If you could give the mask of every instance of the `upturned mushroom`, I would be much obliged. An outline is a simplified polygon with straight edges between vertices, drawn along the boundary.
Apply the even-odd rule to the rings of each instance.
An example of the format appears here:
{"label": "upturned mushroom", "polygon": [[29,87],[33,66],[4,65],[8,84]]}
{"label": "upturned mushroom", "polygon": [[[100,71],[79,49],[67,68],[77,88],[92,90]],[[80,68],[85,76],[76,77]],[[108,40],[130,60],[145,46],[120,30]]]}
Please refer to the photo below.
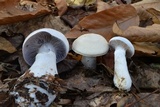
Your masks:
{"label": "upturned mushroom", "polygon": [[95,69],[96,67],[96,57],[101,56],[107,53],[109,48],[108,43],[104,37],[98,34],[92,33],[87,33],[89,34],[84,34],[79,37],[73,42],[72,46],[72,50],[76,53],[82,55],[82,57],[81,61],[86,68],[89,69]]}
{"label": "upturned mushroom", "polygon": [[114,37],[110,39],[109,43],[110,47],[114,48],[115,49],[114,54],[114,78],[113,80],[116,87],[120,90],[130,91],[131,85],[132,85],[132,81],[128,70],[127,64],[126,57],[131,58],[134,54],[135,51],[133,46],[131,42],[127,39],[123,37]]}
{"label": "upturned mushroom", "polygon": [[63,60],[66,56],[69,50],[69,44],[67,40],[64,35],[60,32],[56,30],[48,28],[43,28],[35,31],[28,35],[23,44],[23,48],[22,49],[24,60],[31,66],[28,71],[27,71],[17,80],[16,84],[13,88],[13,90],[11,93],[12,96],[14,96],[15,101],[19,106],[24,107],[47,107],[53,102],[56,97],[57,92],[61,85],[61,79],[57,79],[54,75],[58,74],[56,63],[57,63]]}

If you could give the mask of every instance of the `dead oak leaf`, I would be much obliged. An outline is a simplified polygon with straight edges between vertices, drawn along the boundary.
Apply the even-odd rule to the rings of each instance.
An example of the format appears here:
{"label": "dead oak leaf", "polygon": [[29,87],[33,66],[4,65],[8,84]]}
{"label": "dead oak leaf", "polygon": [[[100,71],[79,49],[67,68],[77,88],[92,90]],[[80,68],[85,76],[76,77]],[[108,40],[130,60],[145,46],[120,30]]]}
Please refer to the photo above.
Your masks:
{"label": "dead oak leaf", "polygon": [[122,5],[118,6],[98,12],[91,15],[87,16],[81,20],[78,24],[71,29],[71,31],[67,32],[66,35],[67,38],[76,38],[81,35],[87,33],[95,33],[100,34],[106,38],[108,41],[112,36],[113,38],[114,34],[112,30],[112,25],[113,27],[114,22],[119,20],[123,21],[137,15],[137,12],[133,6],[129,5]]}

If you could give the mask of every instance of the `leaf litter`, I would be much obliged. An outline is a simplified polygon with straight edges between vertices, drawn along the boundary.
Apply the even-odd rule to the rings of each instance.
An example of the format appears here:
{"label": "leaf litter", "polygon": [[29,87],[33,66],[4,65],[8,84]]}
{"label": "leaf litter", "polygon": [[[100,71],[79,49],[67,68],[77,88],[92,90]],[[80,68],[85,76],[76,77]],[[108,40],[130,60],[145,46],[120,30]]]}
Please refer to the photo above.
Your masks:
{"label": "leaf litter", "polygon": [[[52,13],[47,13],[47,15],[42,15],[34,17],[29,17],[30,20],[26,19],[24,21],[17,19],[16,23],[8,22],[10,24],[0,25],[0,44],[1,42],[0,51],[0,106],[10,107],[14,107],[16,106],[13,99],[9,94],[10,90],[14,87],[16,81],[24,72],[28,70],[29,66],[25,62],[23,58],[21,48],[25,37],[31,32],[39,28],[45,27],[49,27],[60,31],[66,35],[70,44],[70,51],[68,55],[64,61],[58,63],[59,78],[63,79],[67,85],[63,87],[67,90],[64,92],[60,92],[57,97],[55,101],[51,105],[51,107],[89,107],[87,106],[96,107],[158,107],[160,104],[160,89],[159,54],[159,32],[158,34],[159,26],[159,9],[158,5],[160,2],[157,0],[147,0],[147,2],[143,3],[145,0],[138,4],[138,1],[129,5],[124,4],[120,5],[112,1],[105,2],[98,0],[97,3],[97,7],[98,11],[92,10],[84,6],[90,6],[85,4],[78,6],[71,11],[66,7],[67,3],[59,3],[63,1],[59,1],[57,4],[57,8],[59,9],[59,16],[55,16],[52,11]],[[81,56],[76,54],[71,49],[71,47],[73,40],[82,34],[90,32],[98,33],[104,36],[108,40],[112,37],[117,35],[126,37],[133,43],[136,50],[136,53],[132,59],[127,59],[128,65],[129,70],[132,78],[133,84],[130,92],[127,93],[119,91],[115,87],[113,83],[113,75],[114,73],[113,68],[114,64],[113,59],[113,54],[112,50],[109,50],[109,53],[101,57],[98,57],[98,62],[96,70],[89,70],[85,69],[82,63],[80,62]],[[95,4],[94,0],[89,0],[88,3]],[[69,16],[73,18],[74,24],[69,18]],[[73,4],[79,5],[77,1]],[[44,1],[39,4],[45,3]],[[95,5],[91,5],[94,7],[95,9]],[[67,13],[68,10],[71,13]],[[127,30],[132,29],[129,31]]]}

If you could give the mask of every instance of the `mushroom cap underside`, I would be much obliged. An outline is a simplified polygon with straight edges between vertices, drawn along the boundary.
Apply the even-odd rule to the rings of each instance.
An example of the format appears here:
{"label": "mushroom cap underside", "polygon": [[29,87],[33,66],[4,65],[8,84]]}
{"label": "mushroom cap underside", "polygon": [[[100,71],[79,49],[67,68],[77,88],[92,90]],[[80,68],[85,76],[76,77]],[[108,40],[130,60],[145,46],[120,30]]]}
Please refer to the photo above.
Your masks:
{"label": "mushroom cap underside", "polygon": [[63,60],[66,56],[69,50],[69,44],[65,36],[60,32],[56,30],[49,28],[41,28],[43,29],[39,29],[34,31],[30,34],[28,35],[23,44],[23,46],[22,50],[24,59],[27,63],[27,64],[31,65],[33,64],[35,60],[35,56],[36,56],[38,52],[40,47],[44,44],[48,44],[48,43],[52,45],[56,53],[56,62],[59,62]]}
{"label": "mushroom cap underside", "polygon": [[101,56],[107,53],[109,48],[108,43],[104,37],[98,34],[90,33],[86,34],[84,34],[79,37],[73,42],[72,47],[73,51],[74,51],[79,54],[85,56],[92,57]]}
{"label": "mushroom cap underside", "polygon": [[109,43],[110,47],[114,48],[115,50],[116,48],[116,47],[120,46],[124,48],[126,51],[126,56],[129,58],[133,56],[135,52],[134,46],[132,44],[129,40],[123,37],[116,36],[118,37],[114,37],[110,39]]}

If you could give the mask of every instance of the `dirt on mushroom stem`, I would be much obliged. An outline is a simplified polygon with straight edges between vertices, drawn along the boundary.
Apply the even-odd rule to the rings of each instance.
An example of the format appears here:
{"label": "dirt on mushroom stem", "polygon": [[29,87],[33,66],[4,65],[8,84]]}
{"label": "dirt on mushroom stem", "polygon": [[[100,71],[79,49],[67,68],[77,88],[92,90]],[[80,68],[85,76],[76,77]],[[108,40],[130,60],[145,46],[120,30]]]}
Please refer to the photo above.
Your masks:
{"label": "dirt on mushroom stem", "polygon": [[[29,102],[28,102],[29,104],[26,103],[25,107],[26,106],[30,106],[32,102],[33,103],[34,103],[34,99],[30,97],[32,96],[31,95],[27,93],[30,93],[28,88],[24,86],[27,85],[34,85],[41,88],[45,90],[52,95],[57,95],[62,92],[64,92],[67,90],[64,88],[66,85],[66,83],[61,79],[57,77],[50,75],[45,75],[41,77],[34,77],[32,73],[29,72],[31,71],[26,71],[26,73],[20,77],[16,83],[14,84],[16,84],[14,88],[12,89],[11,90],[11,95],[17,93],[19,94],[19,96],[25,98],[27,101],[31,101]],[[48,95],[44,93],[43,93],[37,89],[37,91],[35,93],[36,96],[35,96],[38,101],[37,103],[41,103],[39,104],[44,105],[50,100]],[[18,99],[15,97],[19,97],[17,96],[14,96],[15,99]]]}

